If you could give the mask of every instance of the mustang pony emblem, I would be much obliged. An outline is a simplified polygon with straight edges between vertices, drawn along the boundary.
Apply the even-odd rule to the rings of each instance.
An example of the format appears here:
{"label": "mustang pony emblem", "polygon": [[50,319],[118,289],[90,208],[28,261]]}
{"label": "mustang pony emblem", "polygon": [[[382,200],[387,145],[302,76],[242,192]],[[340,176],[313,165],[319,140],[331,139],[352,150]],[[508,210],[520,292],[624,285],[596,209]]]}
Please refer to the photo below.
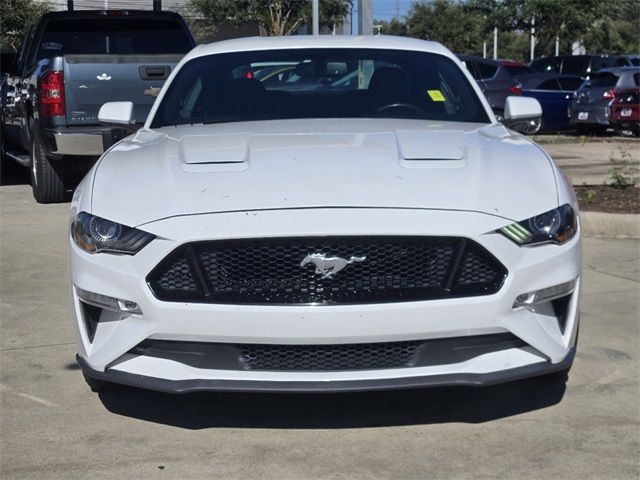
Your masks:
{"label": "mustang pony emblem", "polygon": [[323,279],[331,277],[343,269],[348,265],[357,262],[363,262],[366,258],[366,256],[359,257],[353,256],[348,259],[349,260],[339,257],[330,257],[320,253],[314,253],[306,256],[300,264],[300,267],[304,267],[310,263],[314,265],[316,274],[322,274],[321,279]]}

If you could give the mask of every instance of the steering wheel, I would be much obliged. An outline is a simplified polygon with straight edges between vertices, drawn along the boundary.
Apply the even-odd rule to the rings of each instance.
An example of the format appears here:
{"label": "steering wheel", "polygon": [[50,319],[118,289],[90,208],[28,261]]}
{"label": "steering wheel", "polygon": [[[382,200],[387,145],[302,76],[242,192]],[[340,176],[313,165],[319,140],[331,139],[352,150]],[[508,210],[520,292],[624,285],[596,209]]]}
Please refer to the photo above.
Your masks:
{"label": "steering wheel", "polygon": [[374,111],[377,113],[382,113],[388,110],[404,108],[418,113],[424,113],[424,111],[420,108],[415,105],[407,103],[401,102],[396,103],[392,103],[380,106]]}

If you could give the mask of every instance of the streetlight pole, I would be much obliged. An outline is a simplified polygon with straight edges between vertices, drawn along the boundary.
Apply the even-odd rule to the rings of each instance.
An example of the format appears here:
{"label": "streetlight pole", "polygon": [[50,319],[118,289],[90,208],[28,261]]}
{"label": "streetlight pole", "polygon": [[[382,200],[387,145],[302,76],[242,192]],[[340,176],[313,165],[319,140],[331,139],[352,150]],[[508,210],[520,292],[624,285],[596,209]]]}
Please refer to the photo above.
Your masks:
{"label": "streetlight pole", "polygon": [[494,36],[493,55],[493,59],[496,60],[497,60],[498,56],[498,31],[497,27],[494,27]]}
{"label": "streetlight pole", "polygon": [[530,61],[532,61],[535,57],[535,17],[533,17],[532,20],[531,32],[530,37]]}
{"label": "streetlight pole", "polygon": [[313,35],[319,35],[319,0],[312,0],[312,31]]}

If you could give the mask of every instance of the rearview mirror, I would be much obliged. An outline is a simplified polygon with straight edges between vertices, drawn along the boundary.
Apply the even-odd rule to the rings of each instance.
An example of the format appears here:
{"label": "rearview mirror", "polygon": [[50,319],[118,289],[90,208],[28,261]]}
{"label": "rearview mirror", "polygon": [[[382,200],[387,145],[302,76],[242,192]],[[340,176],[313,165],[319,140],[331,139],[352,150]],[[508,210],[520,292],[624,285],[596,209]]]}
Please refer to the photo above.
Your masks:
{"label": "rearview mirror", "polygon": [[121,102],[111,102],[103,104],[98,113],[98,119],[101,123],[127,126],[131,126],[135,124],[134,107],[134,103],[127,101]]}
{"label": "rearview mirror", "polygon": [[537,99],[528,97],[510,96],[506,98],[504,113],[504,117],[507,122],[535,119],[542,117],[542,107]]}

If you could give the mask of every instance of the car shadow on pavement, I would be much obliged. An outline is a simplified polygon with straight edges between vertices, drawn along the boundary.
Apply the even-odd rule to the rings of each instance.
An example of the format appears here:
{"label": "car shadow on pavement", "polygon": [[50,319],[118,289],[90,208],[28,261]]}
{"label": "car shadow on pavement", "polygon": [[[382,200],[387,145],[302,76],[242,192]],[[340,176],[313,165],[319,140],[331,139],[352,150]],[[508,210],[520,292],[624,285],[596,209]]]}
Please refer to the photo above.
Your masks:
{"label": "car shadow on pavement", "polygon": [[15,164],[11,162],[7,162],[7,164],[3,167],[4,169],[0,178],[0,185],[30,185],[30,172],[28,168]]}
{"label": "car shadow on pavement", "polygon": [[106,409],[115,414],[187,429],[226,428],[317,429],[362,428],[459,422],[481,423],[551,406],[560,402],[566,389],[564,379],[541,377],[487,387],[450,387],[361,393],[315,394],[215,393],[196,393],[184,395],[172,395],[126,387],[101,392],[99,396]]}

